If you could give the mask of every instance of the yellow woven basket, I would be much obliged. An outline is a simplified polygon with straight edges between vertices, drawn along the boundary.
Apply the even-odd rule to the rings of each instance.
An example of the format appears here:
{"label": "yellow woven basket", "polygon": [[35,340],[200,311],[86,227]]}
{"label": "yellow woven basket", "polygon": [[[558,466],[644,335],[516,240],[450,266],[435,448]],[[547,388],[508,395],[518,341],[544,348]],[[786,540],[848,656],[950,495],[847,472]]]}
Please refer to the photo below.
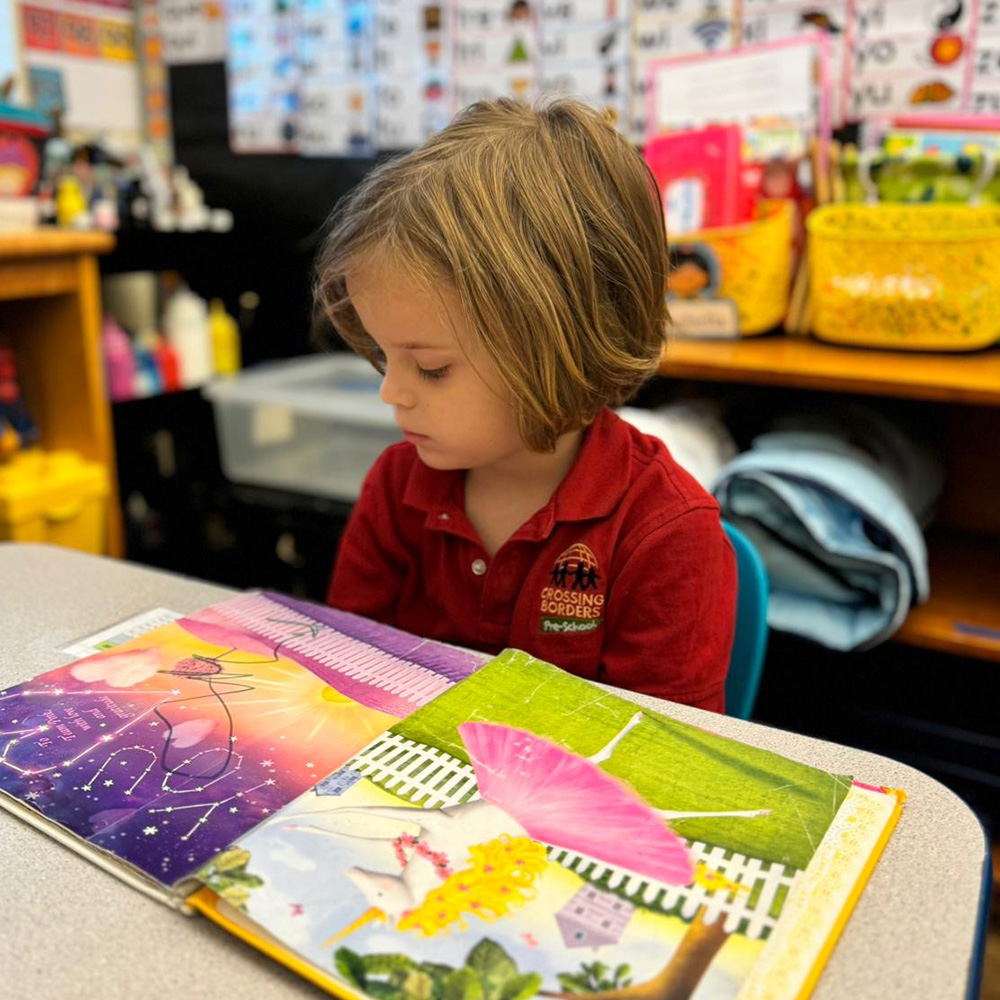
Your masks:
{"label": "yellow woven basket", "polygon": [[817,209],[808,218],[812,332],[820,339],[838,343],[918,350],[962,351],[982,348],[1000,341],[1000,208],[959,205],[833,205]]}
{"label": "yellow woven basket", "polygon": [[738,311],[741,336],[763,333],[782,323],[787,308],[792,269],[792,228],[794,207],[792,201],[774,201],[763,202],[758,219],[742,225],[701,230],[678,238],[681,245],[700,244],[709,246],[717,257],[719,266],[719,284],[712,297],[733,300]]}

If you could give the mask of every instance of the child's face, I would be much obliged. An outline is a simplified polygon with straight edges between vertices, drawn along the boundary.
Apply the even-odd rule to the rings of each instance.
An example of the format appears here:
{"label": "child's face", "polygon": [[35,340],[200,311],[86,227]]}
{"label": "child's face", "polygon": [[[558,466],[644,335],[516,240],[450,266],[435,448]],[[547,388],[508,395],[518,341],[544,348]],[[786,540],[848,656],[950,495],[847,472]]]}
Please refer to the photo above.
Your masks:
{"label": "child's face", "polygon": [[446,284],[432,290],[392,276],[387,269],[359,268],[348,281],[348,291],[365,329],[383,353],[385,374],[380,397],[394,408],[396,422],[426,465],[438,469],[469,469],[490,466],[524,454],[528,450],[519,436],[514,409],[494,367],[473,331],[455,290]]}

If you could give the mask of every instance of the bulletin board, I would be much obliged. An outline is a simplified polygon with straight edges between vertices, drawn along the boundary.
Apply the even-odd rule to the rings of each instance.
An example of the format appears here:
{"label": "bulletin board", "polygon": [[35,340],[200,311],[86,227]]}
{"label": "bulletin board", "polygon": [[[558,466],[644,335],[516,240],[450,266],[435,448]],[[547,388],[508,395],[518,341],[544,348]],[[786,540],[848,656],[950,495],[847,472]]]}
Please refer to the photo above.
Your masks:
{"label": "bulletin board", "polygon": [[769,45],[809,33],[826,37],[834,126],[872,116],[929,111],[1000,112],[1000,0],[425,0],[230,0],[227,45],[231,145],[236,152],[295,152],[309,155],[366,156],[377,150],[415,146],[471,101],[507,95],[528,99],[544,93],[569,93],[612,112],[624,133],[640,141],[648,127],[648,90],[653,66],[661,61]]}
{"label": "bulletin board", "polygon": [[142,120],[134,12],[130,0],[15,0],[15,19],[21,41],[22,74],[30,92],[43,109],[61,106],[67,134],[88,137],[96,135],[131,145],[141,140]]}

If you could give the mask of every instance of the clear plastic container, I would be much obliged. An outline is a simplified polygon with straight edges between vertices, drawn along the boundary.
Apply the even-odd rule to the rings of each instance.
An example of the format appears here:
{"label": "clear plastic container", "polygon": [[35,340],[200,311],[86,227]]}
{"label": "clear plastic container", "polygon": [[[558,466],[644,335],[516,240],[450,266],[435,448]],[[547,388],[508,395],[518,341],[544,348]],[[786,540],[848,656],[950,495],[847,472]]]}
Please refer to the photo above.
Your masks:
{"label": "clear plastic container", "polygon": [[202,392],[214,405],[222,466],[227,477],[234,482],[281,488],[306,494],[352,501],[358,497],[365,474],[386,446],[401,439],[390,407],[379,399],[380,377],[364,359],[346,353],[342,355],[319,355],[262,365],[204,387]]}

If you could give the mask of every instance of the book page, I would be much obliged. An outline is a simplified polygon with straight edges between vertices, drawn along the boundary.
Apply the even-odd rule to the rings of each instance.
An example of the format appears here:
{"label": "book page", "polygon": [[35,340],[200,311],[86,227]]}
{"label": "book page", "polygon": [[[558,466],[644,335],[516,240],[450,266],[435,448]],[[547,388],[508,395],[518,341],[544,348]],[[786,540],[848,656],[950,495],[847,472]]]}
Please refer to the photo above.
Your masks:
{"label": "book page", "polygon": [[[407,995],[604,996],[617,998],[667,995],[709,1000],[737,999],[787,916],[787,908],[849,797],[851,778],[827,773],[644,710],[521,652],[509,651],[391,728],[323,780],[203,867],[198,877],[312,969],[325,970],[326,987],[347,997],[362,993],[385,1000]],[[818,958],[811,944],[805,978]],[[237,892],[230,891],[233,870],[242,878]]]}
{"label": "book page", "polygon": [[0,692],[0,790],[90,845],[119,858],[168,887],[346,761],[376,735],[478,667],[486,657],[419,638],[354,616],[275,595],[245,594],[187,616],[117,646]]}

